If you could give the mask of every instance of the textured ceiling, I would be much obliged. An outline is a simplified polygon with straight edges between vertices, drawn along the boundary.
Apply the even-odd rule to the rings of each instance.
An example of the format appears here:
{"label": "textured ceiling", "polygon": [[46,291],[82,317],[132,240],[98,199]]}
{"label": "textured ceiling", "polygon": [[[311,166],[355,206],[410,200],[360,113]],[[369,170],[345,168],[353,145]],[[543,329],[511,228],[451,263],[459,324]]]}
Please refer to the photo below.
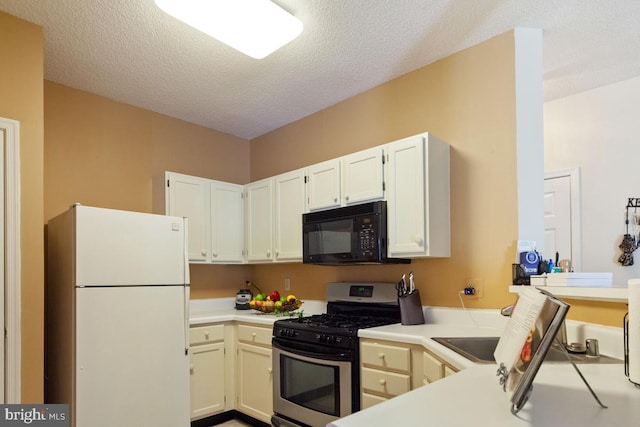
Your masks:
{"label": "textured ceiling", "polygon": [[550,100],[640,75],[640,1],[626,0],[274,0],[305,23],[302,35],[282,49],[262,60],[249,58],[164,14],[151,0],[0,0],[0,10],[41,25],[44,29],[46,79],[248,139],[252,139],[429,63],[517,27],[542,28],[544,36],[544,100]]}

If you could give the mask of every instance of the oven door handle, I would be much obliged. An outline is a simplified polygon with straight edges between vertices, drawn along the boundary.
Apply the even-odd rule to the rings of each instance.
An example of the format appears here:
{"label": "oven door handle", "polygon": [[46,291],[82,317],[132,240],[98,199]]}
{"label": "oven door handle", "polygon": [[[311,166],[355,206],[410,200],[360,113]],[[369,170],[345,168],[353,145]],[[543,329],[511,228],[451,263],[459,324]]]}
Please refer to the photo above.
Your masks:
{"label": "oven door handle", "polygon": [[341,353],[327,354],[304,350],[297,348],[293,348],[282,344],[275,339],[272,344],[275,347],[283,351],[306,357],[330,361],[349,361],[351,356],[349,353]]}

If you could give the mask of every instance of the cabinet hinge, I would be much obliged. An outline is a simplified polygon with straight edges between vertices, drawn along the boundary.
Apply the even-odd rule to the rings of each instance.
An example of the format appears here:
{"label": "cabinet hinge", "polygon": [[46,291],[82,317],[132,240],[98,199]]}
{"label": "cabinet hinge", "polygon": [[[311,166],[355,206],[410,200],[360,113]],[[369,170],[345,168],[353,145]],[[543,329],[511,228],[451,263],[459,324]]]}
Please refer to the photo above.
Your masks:
{"label": "cabinet hinge", "polygon": [[171,180],[167,179],[167,187],[170,187],[170,181]]}
{"label": "cabinet hinge", "polygon": [[386,190],[386,186],[384,180],[382,183],[382,191],[384,192]]}
{"label": "cabinet hinge", "polygon": [[305,185],[308,181],[308,178],[305,174],[304,179],[304,180]]}
{"label": "cabinet hinge", "polygon": [[383,153],[381,160],[382,158],[382,163],[384,166],[385,162],[385,156]]}

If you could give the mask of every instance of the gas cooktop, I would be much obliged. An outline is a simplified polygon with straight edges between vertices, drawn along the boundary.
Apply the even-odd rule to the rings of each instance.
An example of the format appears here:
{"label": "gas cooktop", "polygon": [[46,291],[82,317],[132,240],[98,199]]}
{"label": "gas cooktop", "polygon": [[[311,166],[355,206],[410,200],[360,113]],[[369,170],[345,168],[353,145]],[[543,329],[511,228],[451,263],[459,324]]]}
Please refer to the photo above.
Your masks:
{"label": "gas cooktop", "polygon": [[358,329],[387,325],[400,322],[398,318],[393,316],[387,317],[362,316],[358,315],[342,314],[320,314],[306,317],[279,320],[277,323],[284,327],[301,330],[302,329],[313,331],[318,331],[324,333],[328,333],[348,335],[356,335]]}

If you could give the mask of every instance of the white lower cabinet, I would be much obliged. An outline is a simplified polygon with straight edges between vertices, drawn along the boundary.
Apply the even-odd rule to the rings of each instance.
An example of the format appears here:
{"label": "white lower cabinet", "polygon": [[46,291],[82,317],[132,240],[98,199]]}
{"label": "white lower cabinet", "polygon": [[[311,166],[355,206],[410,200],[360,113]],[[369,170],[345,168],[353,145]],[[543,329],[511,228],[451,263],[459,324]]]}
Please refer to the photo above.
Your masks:
{"label": "white lower cabinet", "polygon": [[236,407],[238,411],[269,424],[273,413],[272,368],[272,350],[271,346],[272,328],[254,325],[241,324],[237,326],[237,342],[236,346],[237,356],[237,384]]}
{"label": "white lower cabinet", "polygon": [[457,372],[456,369],[448,365],[433,354],[425,349],[423,352],[423,383],[426,384],[432,383]]}
{"label": "white lower cabinet", "polygon": [[[422,348],[414,345],[371,339],[361,339],[360,344],[361,372],[361,407],[364,409],[391,398],[407,392],[422,384],[421,360]],[[415,374],[419,370],[419,375]]]}
{"label": "white lower cabinet", "polygon": [[225,357],[224,324],[193,327],[190,330],[190,397],[191,419],[198,419],[225,411]]}
{"label": "white lower cabinet", "polygon": [[441,379],[445,376],[455,373],[456,369],[446,364],[422,346],[396,342],[363,338],[360,342],[361,374],[361,407],[364,409],[424,385]]}

